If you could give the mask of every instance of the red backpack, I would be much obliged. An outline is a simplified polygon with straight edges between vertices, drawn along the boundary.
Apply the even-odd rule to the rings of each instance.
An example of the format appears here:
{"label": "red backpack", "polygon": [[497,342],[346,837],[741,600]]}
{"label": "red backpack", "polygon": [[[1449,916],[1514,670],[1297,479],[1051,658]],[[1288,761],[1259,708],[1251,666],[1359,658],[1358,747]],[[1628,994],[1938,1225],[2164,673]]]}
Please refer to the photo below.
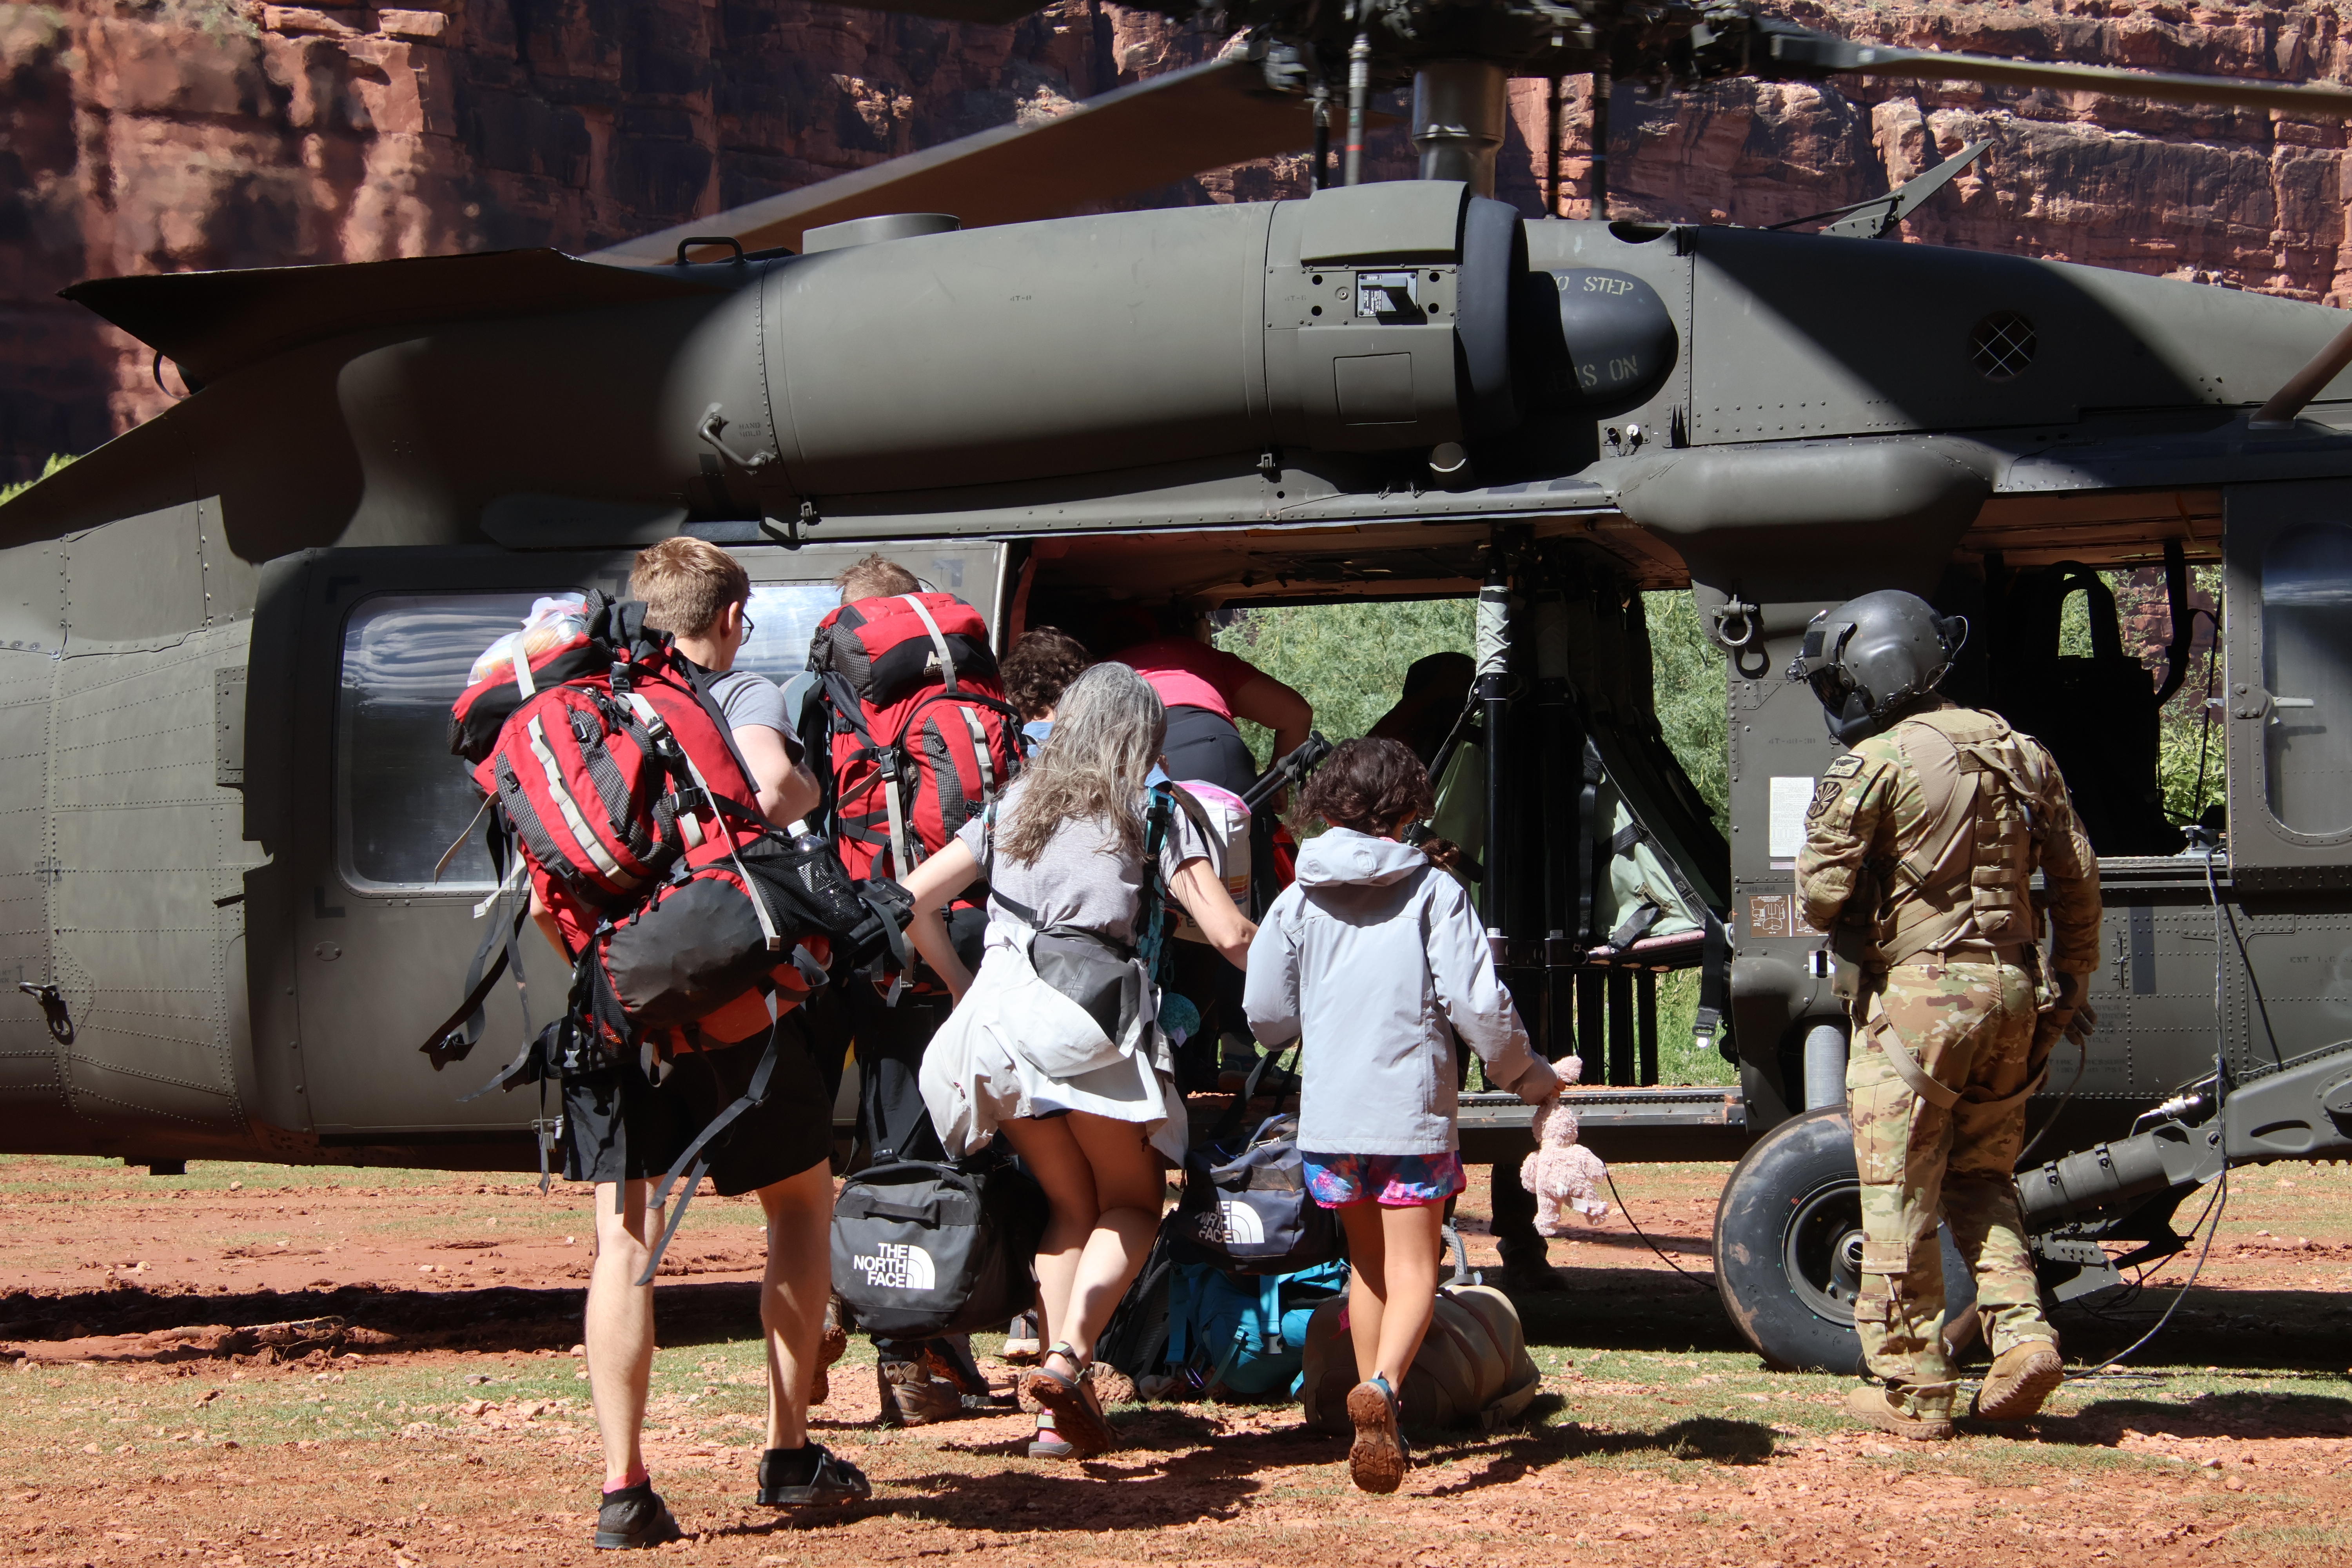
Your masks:
{"label": "red backpack", "polygon": [[808,668],[818,679],[819,703],[813,704],[803,738],[811,759],[822,759],[826,798],[842,858],[855,877],[903,879],[984,809],[1019,768],[1019,716],[1006,702],[984,623],[974,608],[948,594],[932,592],[866,599],[842,605],[825,617],[813,637]]}
{"label": "red backpack", "polygon": [[664,1054],[700,1043],[699,1023],[753,992],[798,997],[831,955],[823,938],[849,936],[875,920],[828,846],[784,840],[757,810],[757,786],[702,683],[661,634],[644,631],[641,606],[589,595],[569,637],[492,667],[453,704],[450,742],[495,809],[489,837],[502,882],[477,915],[513,898],[515,911],[493,927],[468,975],[466,1001],[424,1047],[437,1065],[463,1058],[480,1033],[480,1005],[513,953],[529,903],[519,897],[525,878],[554,918],[576,968],[571,1010],[614,1060],[649,1040]]}

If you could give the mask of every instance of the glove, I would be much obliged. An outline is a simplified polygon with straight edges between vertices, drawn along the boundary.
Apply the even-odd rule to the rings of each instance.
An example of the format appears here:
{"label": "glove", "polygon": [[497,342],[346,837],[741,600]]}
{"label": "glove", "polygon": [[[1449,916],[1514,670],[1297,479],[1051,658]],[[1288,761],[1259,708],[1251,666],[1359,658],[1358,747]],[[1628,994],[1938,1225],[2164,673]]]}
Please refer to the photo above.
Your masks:
{"label": "glove", "polygon": [[2061,1031],[2066,1038],[2080,1046],[2095,1029],[2096,1013],[2087,1001],[2087,975],[2061,972],[2057,973],[2057,996],[2052,1011],[2063,1021]]}
{"label": "glove", "polygon": [[1513,1088],[1513,1091],[1526,1103],[1535,1106],[1557,1096],[1562,1081],[1557,1070],[1548,1060],[1536,1057],[1530,1068]]}

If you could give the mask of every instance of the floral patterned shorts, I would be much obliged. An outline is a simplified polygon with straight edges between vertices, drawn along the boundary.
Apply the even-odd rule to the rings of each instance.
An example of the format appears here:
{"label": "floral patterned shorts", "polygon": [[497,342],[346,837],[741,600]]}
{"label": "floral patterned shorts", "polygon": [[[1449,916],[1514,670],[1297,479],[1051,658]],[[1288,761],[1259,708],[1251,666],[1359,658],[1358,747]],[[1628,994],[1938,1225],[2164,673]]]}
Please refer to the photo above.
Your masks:
{"label": "floral patterned shorts", "polygon": [[1339,1208],[1371,1200],[1385,1207],[1407,1207],[1440,1203],[1465,1189],[1466,1178],[1457,1152],[1407,1155],[1373,1155],[1314,1152],[1300,1151],[1310,1193],[1320,1207]]}

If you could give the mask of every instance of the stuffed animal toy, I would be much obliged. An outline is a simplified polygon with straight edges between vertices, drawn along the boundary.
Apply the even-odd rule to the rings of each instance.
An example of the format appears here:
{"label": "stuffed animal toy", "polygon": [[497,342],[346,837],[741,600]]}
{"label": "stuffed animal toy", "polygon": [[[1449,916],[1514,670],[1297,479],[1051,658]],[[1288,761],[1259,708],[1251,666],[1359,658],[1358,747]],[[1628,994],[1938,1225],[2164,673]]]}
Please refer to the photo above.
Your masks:
{"label": "stuffed animal toy", "polygon": [[[1525,1159],[1519,1170],[1522,1185],[1537,1198],[1536,1229],[1541,1236],[1553,1237],[1566,1233],[1563,1210],[1571,1210],[1591,1222],[1605,1215],[1609,1205],[1597,1195],[1607,1176],[1604,1164],[1593,1152],[1579,1143],[1580,1126],[1574,1112],[1558,1095],[1537,1107],[1531,1128],[1538,1147]],[[1564,1083],[1577,1081],[1581,1063],[1572,1056],[1555,1064]]]}

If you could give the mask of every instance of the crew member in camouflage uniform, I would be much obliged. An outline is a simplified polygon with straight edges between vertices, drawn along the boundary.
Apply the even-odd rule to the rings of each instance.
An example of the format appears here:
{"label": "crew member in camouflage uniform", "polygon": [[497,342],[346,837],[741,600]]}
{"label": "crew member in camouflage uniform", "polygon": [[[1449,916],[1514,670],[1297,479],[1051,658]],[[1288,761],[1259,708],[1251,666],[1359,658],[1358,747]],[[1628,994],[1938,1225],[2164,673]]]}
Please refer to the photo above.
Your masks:
{"label": "crew member in camouflage uniform", "polygon": [[[1908,594],[1883,590],[1814,617],[1789,678],[1809,681],[1826,709],[1832,735],[1853,749],[1830,766],[1811,799],[1796,883],[1809,921],[1832,933],[1854,1032],[1847,1084],[1862,1187],[1864,1242],[1856,1321],[1872,1383],[1849,1394],[1849,1415],[1906,1438],[1949,1437],[1957,1377],[1942,1340],[1944,1283],[1937,1226],[1944,1219],[1976,1278],[1979,1310],[1995,1359],[1970,1414],[2009,1421],[2032,1415],[2063,1376],[2055,1333],[2043,1316],[2013,1188],[2029,1096],[2041,1083],[2058,1037],[2087,1031],[2086,977],[2096,958],[2100,914],[2096,863],[2051,753],[1994,714],[1958,707],[1935,693],[1968,626]],[[2045,969],[2030,878],[2042,870],[2054,937]]]}

